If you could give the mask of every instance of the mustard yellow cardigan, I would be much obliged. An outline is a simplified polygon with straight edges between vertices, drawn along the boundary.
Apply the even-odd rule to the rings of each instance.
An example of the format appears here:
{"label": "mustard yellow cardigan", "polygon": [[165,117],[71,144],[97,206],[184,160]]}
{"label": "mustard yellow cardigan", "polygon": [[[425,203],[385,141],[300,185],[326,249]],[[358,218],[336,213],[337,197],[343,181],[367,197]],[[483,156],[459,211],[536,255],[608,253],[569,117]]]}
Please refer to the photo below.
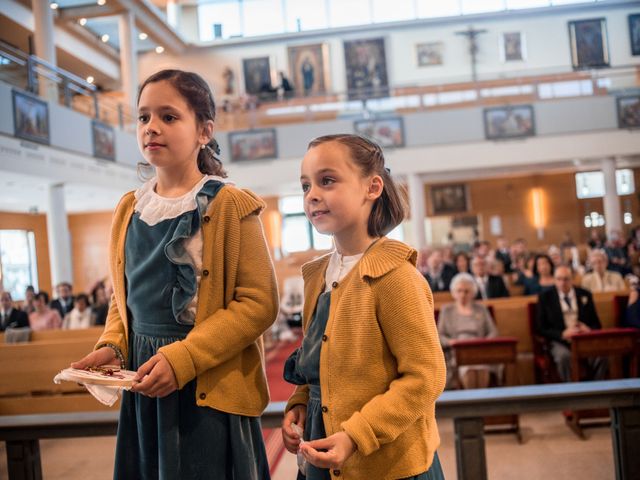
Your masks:
{"label": "mustard yellow cardigan", "polygon": [[[195,324],[185,339],[163,347],[159,351],[166,357],[173,369],[180,389],[192,379],[197,378],[196,401],[199,406],[207,406],[229,413],[248,416],[259,416],[270,401],[263,362],[262,334],[275,320],[278,310],[278,294],[274,271],[258,215],[264,207],[264,203],[253,194],[228,185],[221,189],[209,206],[202,220],[203,244],[203,273],[199,286]],[[122,198],[114,214],[111,232],[110,255],[110,270],[114,291],[104,331],[96,346],[113,345],[120,349],[126,360],[128,352],[128,322],[126,304],[125,269],[125,242],[127,229],[134,210],[135,198],[131,191]]]}
{"label": "mustard yellow cardigan", "polygon": [[[440,440],[435,417],[435,402],[445,387],[445,363],[434,319],[433,299],[428,284],[415,267],[417,252],[401,242],[382,238],[368,249],[359,262],[332,291],[330,310],[320,357],[320,382],[324,424],[327,436],[344,430],[357,445],[357,452],[348,459],[338,476],[331,470],[331,478],[349,480],[398,479],[414,476],[429,469]],[[328,255],[302,266],[305,283],[304,329],[308,329],[319,295],[325,287],[324,275],[329,259]],[[287,411],[297,404],[306,404],[308,400],[308,386],[298,386],[287,404]]]}

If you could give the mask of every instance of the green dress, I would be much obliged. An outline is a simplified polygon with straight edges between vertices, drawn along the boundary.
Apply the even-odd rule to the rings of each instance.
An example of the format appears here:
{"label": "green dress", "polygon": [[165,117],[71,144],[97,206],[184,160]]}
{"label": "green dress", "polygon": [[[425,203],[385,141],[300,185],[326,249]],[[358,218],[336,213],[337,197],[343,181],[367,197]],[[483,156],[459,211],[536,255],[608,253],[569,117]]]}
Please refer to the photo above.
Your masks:
{"label": "green dress", "polygon": [[[152,398],[125,391],[123,395],[117,437],[114,478],[123,480],[172,479],[260,480],[269,479],[269,471],[259,418],[236,415],[196,405],[196,378],[180,389],[164,398]],[[129,320],[129,357],[127,369],[136,370],[163,346],[184,339],[193,327],[194,319],[186,309],[197,292],[196,270],[185,249],[185,241],[199,231],[202,217],[207,207],[224,184],[218,181],[212,180],[206,182],[196,196],[196,208],[150,226],[135,212],[128,228],[125,247],[128,316]]]}

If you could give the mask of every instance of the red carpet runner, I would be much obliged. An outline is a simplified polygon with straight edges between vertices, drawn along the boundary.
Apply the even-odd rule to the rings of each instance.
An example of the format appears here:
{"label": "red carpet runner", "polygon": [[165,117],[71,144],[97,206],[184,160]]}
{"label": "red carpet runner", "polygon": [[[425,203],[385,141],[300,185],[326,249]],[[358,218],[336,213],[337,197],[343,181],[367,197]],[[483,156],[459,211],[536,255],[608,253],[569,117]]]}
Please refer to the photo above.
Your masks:
{"label": "red carpet runner", "polygon": [[[279,343],[265,354],[266,366],[266,373],[270,391],[271,401],[286,401],[294,390],[294,386],[286,382],[283,378],[283,370],[284,362],[289,356],[300,344],[300,339],[294,343],[284,342]],[[264,429],[263,433],[268,461],[270,466],[270,472],[273,474],[285,450],[282,440],[281,430],[279,429]]]}

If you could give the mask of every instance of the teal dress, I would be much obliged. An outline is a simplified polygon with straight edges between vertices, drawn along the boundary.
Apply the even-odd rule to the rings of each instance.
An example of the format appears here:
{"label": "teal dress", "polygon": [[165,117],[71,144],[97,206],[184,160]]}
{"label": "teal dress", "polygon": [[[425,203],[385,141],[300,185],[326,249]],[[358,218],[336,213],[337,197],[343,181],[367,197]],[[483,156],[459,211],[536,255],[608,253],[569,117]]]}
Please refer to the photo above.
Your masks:
{"label": "teal dress", "polygon": [[[164,398],[151,398],[131,392],[123,392],[117,439],[114,478],[125,480],[172,480],[176,479],[259,480],[269,479],[269,471],[259,419],[231,414],[196,405],[196,379]],[[142,221],[138,212],[134,213],[128,229],[125,246],[126,264],[125,269],[129,326],[129,350],[128,369],[136,370],[163,346],[184,339],[194,325],[194,316],[187,311],[187,307],[197,292],[196,272],[184,246],[184,241],[199,231],[202,217],[207,207],[224,184],[210,179],[196,195],[197,208],[151,226]]]}
{"label": "teal dress", "polygon": [[[307,405],[307,414],[303,436],[304,441],[321,439],[326,437],[321,407],[320,378],[320,354],[330,309],[331,291],[323,293],[319,296],[313,318],[306,332],[301,347],[292,353],[285,363],[284,370],[284,379],[288,382],[297,385],[309,385],[309,399]],[[440,464],[437,453],[435,453],[432,465],[427,472],[409,478],[406,480],[445,480]],[[330,474],[328,469],[321,469],[307,463],[306,470],[306,476],[299,472],[297,480],[330,480]]]}

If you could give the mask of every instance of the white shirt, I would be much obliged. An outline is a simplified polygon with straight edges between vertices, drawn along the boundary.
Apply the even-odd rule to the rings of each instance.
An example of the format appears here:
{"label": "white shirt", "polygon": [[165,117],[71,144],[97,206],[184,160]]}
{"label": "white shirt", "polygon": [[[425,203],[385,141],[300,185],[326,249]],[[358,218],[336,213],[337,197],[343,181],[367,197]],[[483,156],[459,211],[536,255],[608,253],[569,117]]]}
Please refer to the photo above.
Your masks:
{"label": "white shirt", "polygon": [[334,282],[341,282],[362,257],[364,253],[351,256],[343,256],[334,250],[330,258],[325,275],[325,292],[330,291]]}
{"label": "white shirt", "polygon": [[[576,326],[578,322],[578,309],[577,300],[574,287],[568,293],[564,293],[558,289],[557,290],[559,296],[561,309],[563,314],[565,327],[567,328],[571,328]],[[565,297],[569,297],[569,302],[571,306],[566,302]]]}

